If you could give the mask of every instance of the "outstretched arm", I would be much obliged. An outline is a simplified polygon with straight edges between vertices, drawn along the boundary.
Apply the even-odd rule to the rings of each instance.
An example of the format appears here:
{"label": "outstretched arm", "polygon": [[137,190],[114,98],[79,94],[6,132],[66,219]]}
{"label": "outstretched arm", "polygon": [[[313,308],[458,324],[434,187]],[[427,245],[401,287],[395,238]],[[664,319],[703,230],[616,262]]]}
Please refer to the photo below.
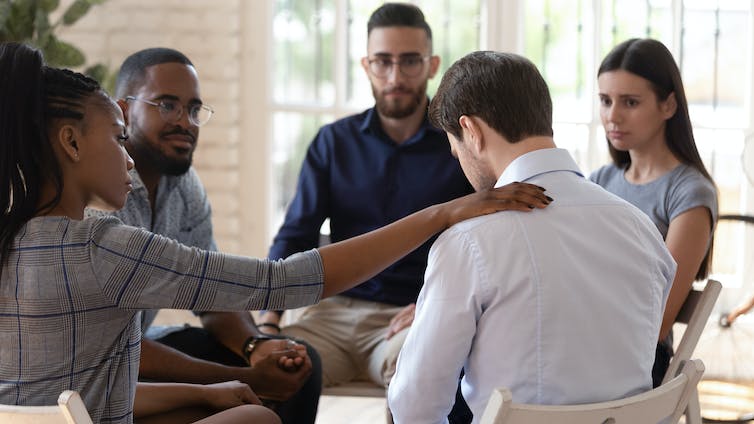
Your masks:
{"label": "outstretched arm", "polygon": [[545,208],[550,202],[541,187],[525,183],[512,183],[500,188],[474,193],[442,204],[431,206],[386,226],[360,236],[322,247],[318,249],[324,265],[324,285],[322,297],[332,296],[370,278],[426,241],[433,235],[463,220],[504,210],[529,211],[535,208]]}
{"label": "outstretched arm", "polygon": [[740,315],[745,314],[751,310],[754,306],[754,295],[748,299],[734,308],[726,317],[727,325],[732,324]]}

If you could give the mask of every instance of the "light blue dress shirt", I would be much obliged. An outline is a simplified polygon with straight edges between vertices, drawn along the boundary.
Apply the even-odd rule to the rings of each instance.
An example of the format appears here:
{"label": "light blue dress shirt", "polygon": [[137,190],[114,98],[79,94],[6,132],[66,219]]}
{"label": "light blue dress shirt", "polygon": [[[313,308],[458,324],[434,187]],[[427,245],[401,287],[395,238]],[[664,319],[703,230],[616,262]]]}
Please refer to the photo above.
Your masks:
{"label": "light blue dress shirt", "polygon": [[505,169],[496,186],[522,180],[544,187],[555,201],[545,209],[528,212],[506,211],[461,222],[444,232],[431,248],[424,286],[417,302],[416,317],[400,355],[396,374],[389,387],[389,404],[397,423],[443,423],[452,406],[459,375],[463,367],[462,391],[474,415],[474,423],[479,421],[493,388],[509,387],[515,402],[542,404],[568,404],[602,401],[625,397],[651,388],[651,371],[664,305],[677,267],[654,224],[640,210],[585,179],[566,149],[542,149],[520,156]]}

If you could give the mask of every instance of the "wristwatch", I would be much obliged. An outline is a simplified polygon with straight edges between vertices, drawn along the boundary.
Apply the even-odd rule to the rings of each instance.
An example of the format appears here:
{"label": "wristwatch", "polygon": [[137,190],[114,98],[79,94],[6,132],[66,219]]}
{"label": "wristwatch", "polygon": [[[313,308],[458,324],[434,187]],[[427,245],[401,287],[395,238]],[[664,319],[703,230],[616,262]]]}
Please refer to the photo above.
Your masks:
{"label": "wristwatch", "polygon": [[270,335],[260,333],[260,334],[249,336],[251,337],[247,338],[243,345],[242,350],[244,356],[250,363],[250,358],[254,350],[259,342],[275,338]]}

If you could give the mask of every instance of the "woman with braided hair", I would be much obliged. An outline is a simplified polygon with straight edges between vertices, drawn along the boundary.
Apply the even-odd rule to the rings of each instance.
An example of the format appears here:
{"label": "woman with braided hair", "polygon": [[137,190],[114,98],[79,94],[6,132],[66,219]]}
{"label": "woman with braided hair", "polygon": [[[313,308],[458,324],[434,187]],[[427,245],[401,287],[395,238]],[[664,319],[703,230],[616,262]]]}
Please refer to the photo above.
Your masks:
{"label": "woman with braided hair", "polygon": [[[157,413],[166,404],[180,407],[180,395],[156,404],[137,394],[155,387],[137,386],[140,335],[138,310],[163,308],[240,311],[293,308],[317,302],[322,297],[333,295],[364,281],[427,240],[432,235],[464,219],[501,210],[527,211],[546,206],[549,202],[540,187],[518,183],[432,206],[370,233],[274,262],[194,249],[147,231],[123,225],[116,217],[83,218],[86,205],[114,209],[122,207],[130,189],[129,169],[134,165],[122,145],[127,136],[122,111],[95,82],[78,73],[46,67],[39,52],[19,43],[0,44],[0,223],[0,403],[23,405],[54,404],[60,391],[78,390],[95,422],[129,423]],[[231,403],[207,405],[217,410],[235,406],[207,419],[250,420],[254,422],[277,422],[277,417],[259,405],[253,393],[244,393]]]}

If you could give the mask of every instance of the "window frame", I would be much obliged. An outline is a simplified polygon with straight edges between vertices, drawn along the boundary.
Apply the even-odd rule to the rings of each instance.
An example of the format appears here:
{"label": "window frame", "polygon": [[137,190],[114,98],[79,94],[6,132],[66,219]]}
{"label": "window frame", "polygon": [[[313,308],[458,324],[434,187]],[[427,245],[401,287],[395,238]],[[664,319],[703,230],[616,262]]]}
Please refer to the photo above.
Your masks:
{"label": "window frame", "polygon": [[[273,185],[273,169],[268,159],[274,142],[272,120],[275,113],[284,112],[325,115],[337,118],[362,110],[361,106],[354,106],[347,98],[347,78],[349,55],[334,54],[335,101],[332,105],[282,104],[273,100],[270,84],[273,72],[273,41],[272,22],[276,0],[258,2],[252,7],[243,2],[244,15],[243,36],[249,45],[244,54],[246,67],[243,100],[243,110],[250,113],[250,119],[242,119],[242,131],[248,134],[258,134],[261,139],[261,147],[256,143],[242,149],[244,160],[253,164],[254,171],[242,171],[242,181],[257,181],[255,189],[244,191],[243,199],[245,228],[254,227],[252,245],[266,248],[277,231],[278,221],[273,220],[277,213],[271,200],[276,189]],[[520,53],[524,52],[525,0],[481,0],[479,48]],[[602,131],[597,98],[595,94],[590,122],[578,122],[588,127],[589,138],[585,173],[607,162],[606,149],[596,141]],[[333,0],[336,6],[335,21],[335,51],[348,51],[348,0]],[[754,93],[752,58],[754,54],[750,50],[746,73],[750,78],[746,82],[748,118],[745,128],[740,129],[754,139],[754,108],[752,104]],[[678,59],[682,41],[681,12],[684,0],[672,0],[673,39],[668,47]],[[743,176],[740,211],[722,211],[732,213],[754,211],[754,196],[750,195],[751,187]],[[595,34],[601,34],[603,1],[591,0]],[[593,43],[593,56],[598,63],[602,49],[601,38],[596,36]],[[749,35],[754,27],[754,0],[749,0]],[[754,240],[746,244],[746,252],[754,251]],[[263,213],[247,212],[255,207],[264,209]],[[709,126],[695,124],[695,128],[709,130]],[[596,76],[589,82],[594,88]],[[257,207],[264,200],[265,208]],[[247,224],[251,220],[258,225]]]}

